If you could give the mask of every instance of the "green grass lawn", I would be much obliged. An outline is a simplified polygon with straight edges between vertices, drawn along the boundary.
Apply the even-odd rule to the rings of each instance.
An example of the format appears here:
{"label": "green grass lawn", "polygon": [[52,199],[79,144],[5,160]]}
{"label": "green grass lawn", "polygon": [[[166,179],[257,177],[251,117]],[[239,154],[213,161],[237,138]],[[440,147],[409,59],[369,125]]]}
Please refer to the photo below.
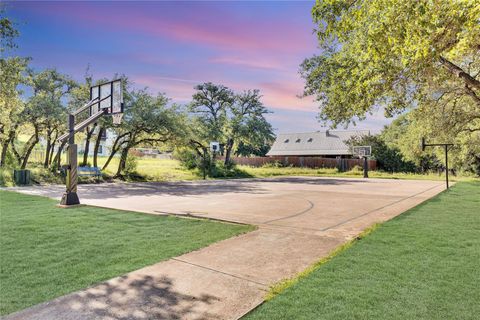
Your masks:
{"label": "green grass lawn", "polygon": [[451,189],[384,224],[367,236],[317,268],[311,273],[245,317],[247,319],[479,319],[480,309],[480,182],[466,183],[457,184]]}
{"label": "green grass lawn", "polygon": [[254,227],[199,220],[157,216],[84,206],[70,209],[62,209],[55,207],[58,201],[36,196],[31,196],[0,190],[0,314],[7,314],[88,286],[125,273],[208,245],[215,242],[250,230]]}

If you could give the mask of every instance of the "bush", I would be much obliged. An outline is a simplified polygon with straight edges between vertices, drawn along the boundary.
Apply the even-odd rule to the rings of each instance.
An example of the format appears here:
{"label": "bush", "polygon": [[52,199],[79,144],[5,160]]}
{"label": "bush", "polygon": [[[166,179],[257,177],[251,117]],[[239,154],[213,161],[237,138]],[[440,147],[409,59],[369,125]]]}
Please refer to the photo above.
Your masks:
{"label": "bush", "polygon": [[214,161],[210,167],[210,170],[207,170],[207,175],[213,178],[229,178],[238,177],[249,177],[249,175],[245,172],[237,168],[237,166],[232,162],[228,163],[230,164],[225,165],[223,161]]}
{"label": "bush", "polygon": [[125,165],[124,171],[126,175],[128,175],[136,173],[137,169],[138,162],[136,156],[133,155],[129,153],[126,160]]}
{"label": "bush", "polygon": [[174,152],[174,158],[180,161],[181,165],[185,168],[189,170],[202,167],[201,160],[193,151],[186,149],[179,149]]}
{"label": "bush", "polygon": [[263,166],[262,164],[262,168],[281,168],[285,166],[279,161],[277,160],[273,162],[265,163]]}
{"label": "bush", "polygon": [[359,166],[360,165],[355,165],[349,172],[349,174],[356,175],[363,175],[363,167]]}

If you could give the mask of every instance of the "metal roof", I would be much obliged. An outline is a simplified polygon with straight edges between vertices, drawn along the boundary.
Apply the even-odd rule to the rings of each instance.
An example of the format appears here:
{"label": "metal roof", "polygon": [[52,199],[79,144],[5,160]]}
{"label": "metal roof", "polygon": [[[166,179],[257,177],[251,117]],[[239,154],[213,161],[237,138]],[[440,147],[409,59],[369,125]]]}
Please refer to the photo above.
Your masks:
{"label": "metal roof", "polygon": [[354,136],[370,135],[370,130],[356,130],[340,131],[328,130],[326,131],[321,131],[301,133],[290,133],[278,134],[267,156],[281,156],[324,155],[352,155],[352,154],[345,142]]}

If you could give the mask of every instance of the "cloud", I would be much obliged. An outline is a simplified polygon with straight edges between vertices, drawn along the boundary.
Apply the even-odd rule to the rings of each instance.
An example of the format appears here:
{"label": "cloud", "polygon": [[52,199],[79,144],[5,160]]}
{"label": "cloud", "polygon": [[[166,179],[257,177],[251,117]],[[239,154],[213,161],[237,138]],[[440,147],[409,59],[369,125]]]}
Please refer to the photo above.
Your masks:
{"label": "cloud", "polygon": [[263,57],[259,57],[248,59],[244,58],[224,56],[225,57],[217,57],[209,59],[209,62],[214,63],[230,65],[257,69],[261,69],[283,71],[287,71],[284,64],[281,63],[272,59],[264,59]]}
{"label": "cloud", "polygon": [[24,5],[22,8],[48,16],[53,16],[63,18],[68,17],[68,24],[94,28],[101,32],[108,30],[120,33],[128,33],[135,32],[182,42],[219,49],[234,50],[245,52],[274,51],[290,53],[312,51],[315,47],[315,38],[305,30],[311,30],[311,21],[284,20],[284,15],[277,15],[272,10],[267,23],[261,19],[253,19],[249,17],[252,13],[249,6],[232,3],[228,6],[221,4],[214,4],[206,2],[196,3],[170,3],[160,2],[148,3],[143,6],[126,2],[110,3],[94,3],[78,2],[51,3],[45,2],[40,5]]}

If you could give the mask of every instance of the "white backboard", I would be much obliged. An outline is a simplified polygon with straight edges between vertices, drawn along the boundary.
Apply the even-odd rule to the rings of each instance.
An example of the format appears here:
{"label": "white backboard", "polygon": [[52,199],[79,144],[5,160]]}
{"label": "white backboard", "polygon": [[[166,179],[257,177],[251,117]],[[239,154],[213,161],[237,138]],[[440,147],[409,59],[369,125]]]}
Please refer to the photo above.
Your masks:
{"label": "white backboard", "polygon": [[211,152],[220,152],[220,146],[219,142],[210,142],[210,148]]}
{"label": "white backboard", "polygon": [[120,79],[96,85],[90,88],[90,100],[96,99],[97,97],[98,101],[90,108],[90,113],[91,115],[99,112],[105,109],[107,114],[114,114],[123,113],[123,95],[122,84]]}
{"label": "white backboard", "polygon": [[358,156],[360,157],[371,156],[371,146],[354,146],[353,149],[353,154]]}

